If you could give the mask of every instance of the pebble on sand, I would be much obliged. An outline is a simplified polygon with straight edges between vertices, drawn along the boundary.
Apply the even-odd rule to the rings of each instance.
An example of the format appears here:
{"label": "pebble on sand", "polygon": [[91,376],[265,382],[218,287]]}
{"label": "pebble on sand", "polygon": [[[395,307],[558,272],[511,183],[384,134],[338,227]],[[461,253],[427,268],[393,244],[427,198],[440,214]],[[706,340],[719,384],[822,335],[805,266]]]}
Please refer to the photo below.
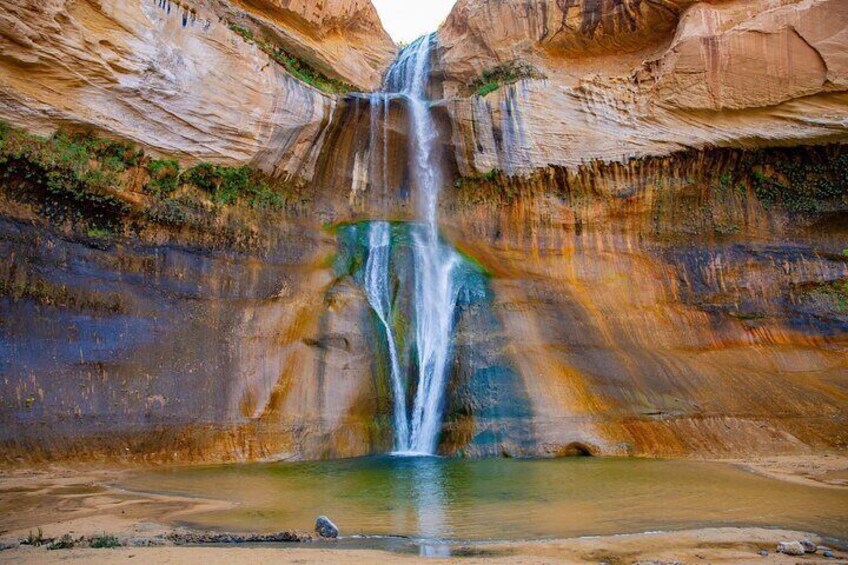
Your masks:
{"label": "pebble on sand", "polygon": [[817,552],[818,546],[809,539],[805,539],[800,542],[804,548],[805,552],[809,554],[813,554]]}
{"label": "pebble on sand", "polygon": [[780,542],[777,547],[777,552],[782,553],[786,555],[797,556],[802,556],[806,554],[804,546],[800,541],[792,541],[790,542]]}

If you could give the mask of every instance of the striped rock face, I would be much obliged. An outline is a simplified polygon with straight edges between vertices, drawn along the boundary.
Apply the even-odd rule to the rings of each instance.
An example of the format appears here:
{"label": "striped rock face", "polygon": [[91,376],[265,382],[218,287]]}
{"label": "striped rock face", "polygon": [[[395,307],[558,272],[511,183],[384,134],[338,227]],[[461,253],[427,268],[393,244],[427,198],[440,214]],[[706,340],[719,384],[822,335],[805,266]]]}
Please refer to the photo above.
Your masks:
{"label": "striped rock face", "polygon": [[[552,164],[572,167],[591,160],[622,161],[634,156],[666,155],[687,147],[724,146],[770,146],[781,140],[804,143],[843,139],[846,134],[846,96],[848,77],[844,48],[848,26],[848,10],[844,3],[825,0],[813,2],[542,2],[483,2],[461,1],[439,33],[441,90],[452,100],[449,105],[457,125],[454,133],[461,170],[466,174],[481,174],[493,169],[528,172]],[[496,86],[503,77],[511,84],[483,97],[466,98],[488,81]]]}
{"label": "striped rock face", "polygon": [[[144,186],[152,173],[140,163],[124,166],[107,200],[58,200],[31,150],[4,150],[0,171],[0,456],[5,461],[80,459],[183,462],[350,457],[412,448],[417,417],[429,452],[472,455],[742,455],[846,449],[848,405],[848,100],[846,70],[846,4],[837,0],[710,2],[461,0],[436,36],[407,49],[383,81],[395,51],[367,2],[335,1],[77,2],[11,0],[0,9],[0,120],[38,133],[69,127],[135,141],[154,155],[253,167],[294,182],[272,211],[217,202],[191,183],[161,202]],[[106,201],[122,215],[103,219],[113,232],[78,230]],[[442,391],[435,406],[415,407],[428,370]],[[317,77],[326,85],[346,83],[362,93],[326,93],[304,83]]]}
{"label": "striped rock face", "polygon": [[369,2],[347,2],[301,3],[154,0],[85,2],[11,0],[0,9],[0,119],[35,132],[46,133],[61,128],[94,129],[108,135],[132,140],[159,154],[176,156],[186,162],[211,161],[229,164],[248,164],[276,174],[311,178],[314,172],[315,146],[336,105],[336,97],[299,81],[269,55],[280,49],[286,53],[277,59],[296,59],[316,73],[360,91],[379,87],[382,73],[397,52]]}

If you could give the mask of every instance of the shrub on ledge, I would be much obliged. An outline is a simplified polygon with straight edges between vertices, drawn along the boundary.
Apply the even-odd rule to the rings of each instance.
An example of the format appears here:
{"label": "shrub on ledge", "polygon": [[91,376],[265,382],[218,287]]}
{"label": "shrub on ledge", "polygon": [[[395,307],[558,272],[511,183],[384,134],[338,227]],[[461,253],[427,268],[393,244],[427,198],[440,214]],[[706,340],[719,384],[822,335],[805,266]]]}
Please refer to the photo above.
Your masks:
{"label": "shrub on ledge", "polygon": [[274,61],[282,66],[293,76],[299,80],[317,89],[330,94],[345,94],[356,90],[356,88],[339,80],[333,79],[322,73],[304,61],[290,54],[277,44],[257,38],[253,31],[245,27],[234,24],[230,24],[229,28],[243,38],[246,42],[254,44]]}
{"label": "shrub on ledge", "polygon": [[206,163],[201,163],[186,172],[184,178],[186,182],[209,194],[217,204],[230,205],[237,203],[241,199],[245,200],[250,207],[262,209],[281,209],[284,204],[283,198],[273,189],[271,180],[246,166],[236,168]]}
{"label": "shrub on ledge", "polygon": [[469,92],[484,97],[505,85],[513,84],[524,79],[544,79],[546,77],[534,67],[528,63],[521,61],[513,61],[484,71],[480,77],[468,85]]}
{"label": "shrub on ledge", "polygon": [[90,541],[89,546],[94,549],[113,549],[121,547],[121,544],[117,537],[110,535],[103,534],[103,535],[93,537]]}
{"label": "shrub on ledge", "polygon": [[183,171],[177,160],[153,159],[132,143],[101,138],[92,133],[59,132],[49,137],[32,135],[0,122],[0,193],[11,200],[27,205],[54,225],[69,228],[90,241],[108,244],[128,229],[138,229],[149,223],[176,228],[192,226],[200,230],[207,230],[222,207],[239,207],[258,210],[278,211],[302,203],[301,185],[295,181],[274,178],[246,166],[236,167],[204,163]]}

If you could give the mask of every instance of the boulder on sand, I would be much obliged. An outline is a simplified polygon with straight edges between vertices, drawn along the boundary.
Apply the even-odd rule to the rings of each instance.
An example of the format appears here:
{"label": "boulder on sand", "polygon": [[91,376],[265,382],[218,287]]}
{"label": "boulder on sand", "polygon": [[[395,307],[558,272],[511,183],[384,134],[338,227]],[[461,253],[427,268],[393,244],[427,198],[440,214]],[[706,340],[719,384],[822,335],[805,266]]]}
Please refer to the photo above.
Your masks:
{"label": "boulder on sand", "polygon": [[315,530],[319,537],[326,539],[336,539],[339,535],[339,529],[327,516],[319,516],[316,521]]}

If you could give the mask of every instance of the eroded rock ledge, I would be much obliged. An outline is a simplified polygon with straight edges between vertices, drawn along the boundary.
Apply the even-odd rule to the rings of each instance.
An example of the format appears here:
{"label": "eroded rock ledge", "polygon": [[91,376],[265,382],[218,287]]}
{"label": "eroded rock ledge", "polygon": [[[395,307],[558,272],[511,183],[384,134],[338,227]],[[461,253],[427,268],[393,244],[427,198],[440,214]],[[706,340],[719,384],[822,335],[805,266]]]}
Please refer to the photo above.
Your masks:
{"label": "eroded rock ledge", "polygon": [[[521,175],[551,165],[574,167],[588,161],[625,161],[633,157],[669,154],[683,149],[716,146],[761,146],[841,141],[848,135],[848,57],[848,5],[837,0],[714,2],[671,1],[655,2],[536,1],[527,3],[461,0],[439,34],[441,49],[439,74],[447,97],[459,97],[448,104],[455,123],[454,134],[460,172],[466,176],[498,169]],[[466,98],[467,88],[485,71],[518,61],[530,65],[548,79],[523,80],[484,97]]]}
{"label": "eroded rock ledge", "polygon": [[[491,275],[478,300],[460,310],[442,453],[448,454],[565,456],[576,453],[655,456],[725,456],[846,449],[843,387],[848,343],[847,152],[837,145],[752,151],[721,149],[569,169],[552,166],[526,178],[499,173],[464,179],[443,192],[445,228],[456,245]],[[130,165],[119,190],[82,199],[47,189],[29,167],[16,177],[4,170],[0,232],[0,342],[6,352],[0,398],[0,455],[5,463],[65,460],[175,463],[347,457],[384,452],[391,447],[390,400],[380,331],[356,276],[362,257],[340,262],[343,232],[321,223],[380,215],[365,199],[352,203],[337,191],[303,192],[280,186],[281,207],[264,211],[247,207],[249,200],[216,206],[199,186],[182,186],[163,203],[151,196],[150,178]],[[98,196],[121,200],[130,208],[101,227],[91,209]],[[160,203],[185,215],[160,215]]]}
{"label": "eroded rock ledge", "polygon": [[323,3],[208,0],[190,1],[162,0],[119,1],[115,0],[50,1],[9,0],[0,11],[0,119],[39,133],[49,133],[61,126],[93,128],[113,137],[135,141],[158,153],[179,158],[186,162],[211,161],[234,165],[248,164],[276,174],[311,178],[315,157],[315,146],[336,105],[335,99],[297,80],[257,46],[230,29],[233,24],[244,26],[321,72],[364,90],[374,89],[397,50],[382,28],[373,6],[366,0],[349,0]]}

